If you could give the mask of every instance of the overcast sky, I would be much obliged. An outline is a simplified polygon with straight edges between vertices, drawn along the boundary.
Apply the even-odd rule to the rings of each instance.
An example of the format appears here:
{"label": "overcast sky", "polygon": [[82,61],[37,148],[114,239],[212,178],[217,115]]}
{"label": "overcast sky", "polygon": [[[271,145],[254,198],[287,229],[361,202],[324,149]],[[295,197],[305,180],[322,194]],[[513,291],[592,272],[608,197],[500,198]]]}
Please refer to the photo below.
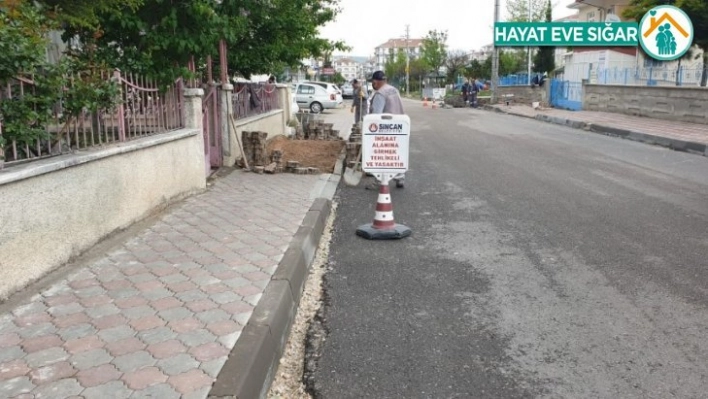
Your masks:
{"label": "overcast sky", "polygon": [[[411,38],[423,38],[430,29],[448,30],[448,46],[450,50],[474,50],[493,42],[492,28],[494,12],[494,0],[340,0],[342,11],[335,21],[320,29],[322,37],[333,40],[343,40],[354,49],[348,54],[356,56],[372,56],[376,46],[392,38],[405,36],[405,26],[409,23]],[[573,14],[574,10],[565,8],[575,0],[552,0],[556,4],[553,14],[554,19]],[[502,21],[506,14],[506,0],[501,0],[501,11]]]}

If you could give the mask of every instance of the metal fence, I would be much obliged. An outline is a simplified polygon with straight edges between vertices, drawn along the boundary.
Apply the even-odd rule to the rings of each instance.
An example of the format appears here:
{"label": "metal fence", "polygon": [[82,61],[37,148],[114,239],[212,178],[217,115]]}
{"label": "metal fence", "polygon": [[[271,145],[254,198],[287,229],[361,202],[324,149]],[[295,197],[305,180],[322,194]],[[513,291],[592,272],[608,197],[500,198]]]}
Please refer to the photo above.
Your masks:
{"label": "metal fence", "polygon": [[[44,133],[41,138],[29,134],[26,138],[8,137],[6,128],[6,141],[4,148],[5,165],[9,165],[106,145],[169,131],[183,127],[182,114],[182,80],[178,79],[173,85],[163,91],[151,80],[131,75],[124,76],[116,70],[113,74],[103,73],[100,78],[112,83],[117,90],[110,108],[93,111],[83,107],[77,115],[71,115],[66,112],[67,98],[63,95],[71,91],[72,86],[65,87],[58,100],[50,109],[41,109],[35,105],[34,113],[49,113],[49,123],[42,126],[27,126],[27,130],[40,128]],[[33,94],[37,88],[35,81],[25,78],[17,78],[9,82],[0,92],[0,101],[18,101],[25,97]],[[12,122],[4,115],[0,123],[0,135],[3,135],[3,123],[7,128]],[[69,85],[76,84],[76,79],[69,79]]]}
{"label": "metal fence", "polygon": [[277,87],[273,84],[261,83],[248,83],[243,82],[235,84],[232,100],[233,102],[233,111],[235,119],[240,119],[266,113],[275,110],[282,109],[279,99]]}
{"label": "metal fence", "polygon": [[[518,74],[513,74],[504,76],[499,78],[499,86],[529,86],[529,78],[527,73],[520,73]],[[532,73],[531,77],[532,78],[537,75],[533,74]]]}
{"label": "metal fence", "polygon": [[[595,83],[603,85],[629,85],[664,86],[700,86],[701,79],[703,72],[703,66],[688,68],[678,68],[670,69],[658,67],[634,68],[615,68],[597,69]],[[592,74],[588,78],[592,83],[593,79]]]}

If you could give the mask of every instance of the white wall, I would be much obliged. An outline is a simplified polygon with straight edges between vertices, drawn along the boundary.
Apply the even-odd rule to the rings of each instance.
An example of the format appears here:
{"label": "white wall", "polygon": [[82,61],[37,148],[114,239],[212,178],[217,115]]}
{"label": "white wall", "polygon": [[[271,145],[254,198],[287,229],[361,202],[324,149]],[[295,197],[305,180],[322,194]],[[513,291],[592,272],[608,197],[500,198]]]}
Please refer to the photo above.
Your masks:
{"label": "white wall", "polygon": [[127,227],[168,204],[205,188],[204,143],[201,129],[182,129],[177,131],[140,139],[106,149],[88,151],[81,154],[56,157],[6,169],[0,172],[0,298],[4,298],[82,253],[113,232]]}

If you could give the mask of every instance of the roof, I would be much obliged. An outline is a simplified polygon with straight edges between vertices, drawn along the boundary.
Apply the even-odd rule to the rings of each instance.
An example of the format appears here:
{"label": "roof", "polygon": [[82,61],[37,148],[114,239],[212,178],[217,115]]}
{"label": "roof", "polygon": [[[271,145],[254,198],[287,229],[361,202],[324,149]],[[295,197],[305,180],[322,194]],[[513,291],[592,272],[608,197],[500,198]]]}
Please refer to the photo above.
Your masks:
{"label": "roof", "polygon": [[[375,47],[377,48],[406,48],[406,39],[400,38],[402,39],[390,39],[386,42]],[[418,47],[422,45],[424,39],[414,39],[410,38],[412,39],[408,39],[408,47]]]}
{"label": "roof", "polygon": [[648,36],[666,20],[674,26],[683,36],[689,38],[690,34],[672,18],[669,14],[665,12],[657,21],[654,16],[651,20],[650,28],[643,34],[645,38]]}

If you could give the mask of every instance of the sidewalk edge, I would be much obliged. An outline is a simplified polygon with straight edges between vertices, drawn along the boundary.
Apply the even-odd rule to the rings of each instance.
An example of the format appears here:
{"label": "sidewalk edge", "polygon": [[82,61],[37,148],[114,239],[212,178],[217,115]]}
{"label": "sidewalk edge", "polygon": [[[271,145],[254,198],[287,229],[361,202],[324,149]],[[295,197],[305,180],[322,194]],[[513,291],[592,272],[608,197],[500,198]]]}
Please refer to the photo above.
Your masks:
{"label": "sidewalk edge", "polygon": [[482,108],[488,111],[500,113],[537,120],[549,123],[566,126],[612,137],[617,137],[648,144],[655,145],[675,150],[708,157],[708,145],[701,143],[676,139],[628,130],[600,124],[595,124],[577,120],[563,118],[540,114],[533,116],[507,111],[500,108],[486,105]]}
{"label": "sidewalk edge", "polygon": [[327,187],[319,198],[315,199],[284,255],[264,293],[221,370],[208,396],[211,399],[223,398],[244,399],[265,398],[272,382],[289,336],[290,329],[295,318],[310,266],[313,261],[331,211],[332,197],[341,177],[336,171],[328,178]]}

